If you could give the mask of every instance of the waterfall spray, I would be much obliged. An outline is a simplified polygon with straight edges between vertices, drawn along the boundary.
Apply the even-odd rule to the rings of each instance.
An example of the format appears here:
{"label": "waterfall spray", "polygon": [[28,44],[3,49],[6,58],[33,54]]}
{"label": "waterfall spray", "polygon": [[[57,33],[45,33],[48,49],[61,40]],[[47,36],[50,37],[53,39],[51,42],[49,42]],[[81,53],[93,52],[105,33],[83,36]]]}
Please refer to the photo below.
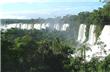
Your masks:
{"label": "waterfall spray", "polygon": [[95,45],[94,44],[96,40],[95,31],[96,26],[94,25],[90,25],[89,33],[89,37],[87,43],[91,45]]}
{"label": "waterfall spray", "polygon": [[77,41],[81,43],[83,43],[84,42],[86,38],[85,34],[86,30],[86,25],[82,24],[81,24],[79,28],[78,37]]}

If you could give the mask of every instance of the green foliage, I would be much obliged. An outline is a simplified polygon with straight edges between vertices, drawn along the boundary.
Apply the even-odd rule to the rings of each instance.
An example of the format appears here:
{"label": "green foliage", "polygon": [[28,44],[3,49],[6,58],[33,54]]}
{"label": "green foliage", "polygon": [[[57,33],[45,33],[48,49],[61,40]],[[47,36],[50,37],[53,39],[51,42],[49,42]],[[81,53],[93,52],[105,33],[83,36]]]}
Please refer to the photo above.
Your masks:
{"label": "green foliage", "polygon": [[[47,30],[49,29],[43,30],[34,30],[36,29],[29,30],[25,30],[17,29],[13,28],[6,31],[5,32],[1,30],[1,71],[4,72],[110,72],[110,55],[108,55],[105,59],[101,60],[100,59],[96,57],[92,58],[88,63],[85,59],[86,59],[86,50],[87,50],[91,49],[85,46],[86,45],[81,46],[81,48],[77,49],[80,51],[81,55],[81,57],[76,56],[74,57],[71,56],[71,54],[73,54],[77,52],[72,46],[75,47],[72,44],[75,39],[71,38],[73,37],[71,36],[78,37],[74,35],[77,34],[79,25],[82,23],[87,24],[87,29],[85,30],[89,31],[90,24],[94,24],[97,25],[95,31],[97,39],[98,38],[105,24],[106,25],[110,25],[110,3],[108,3],[102,8],[97,9],[99,10],[95,10],[92,12],[82,12],[77,15],[69,15],[62,17],[64,18],[59,17],[55,18],[49,18],[45,20],[40,18],[39,19],[23,20],[15,20],[17,19],[12,20],[6,19],[8,20],[2,20],[2,24],[19,23],[19,22],[26,23],[32,23],[34,26],[34,23],[41,23],[45,22],[56,23],[69,23],[70,25],[70,27],[67,32],[63,32],[55,31],[51,32]],[[86,33],[86,37],[88,37],[88,33]],[[72,33],[71,34],[71,35],[68,34]],[[66,38],[68,37],[69,39]]]}
{"label": "green foliage", "polygon": [[[35,30],[30,34],[28,30],[28,33],[27,30],[23,30],[23,34],[21,35],[18,34],[19,30],[11,29],[4,32],[2,32],[2,39],[1,43],[2,49],[1,48],[2,54],[2,72],[37,72],[67,72],[71,71],[70,66],[69,67],[70,62],[68,56],[71,56],[72,52],[71,48],[63,44],[63,42],[61,42],[61,39],[52,37],[47,38],[47,36],[46,35],[42,35],[43,31],[42,32]],[[46,34],[45,31],[44,33]],[[40,40],[39,38],[40,36]]]}
{"label": "green foliage", "polygon": [[[30,33],[30,31],[28,30],[23,30],[11,29],[4,32],[2,32],[1,35],[1,67],[2,72],[105,72],[110,71],[110,55],[108,55],[105,59],[100,61],[98,58],[92,58],[91,61],[88,62],[84,59],[86,59],[86,50],[90,50],[90,48],[89,48],[84,45],[79,48],[78,51],[80,51],[82,55],[81,57],[77,56],[73,57],[70,55],[73,54],[77,52],[76,50],[70,47],[64,43],[62,37],[59,36],[55,37],[56,34],[50,33],[49,38],[47,34],[48,32],[36,30],[32,30],[34,31]],[[19,33],[19,31],[23,31]]]}

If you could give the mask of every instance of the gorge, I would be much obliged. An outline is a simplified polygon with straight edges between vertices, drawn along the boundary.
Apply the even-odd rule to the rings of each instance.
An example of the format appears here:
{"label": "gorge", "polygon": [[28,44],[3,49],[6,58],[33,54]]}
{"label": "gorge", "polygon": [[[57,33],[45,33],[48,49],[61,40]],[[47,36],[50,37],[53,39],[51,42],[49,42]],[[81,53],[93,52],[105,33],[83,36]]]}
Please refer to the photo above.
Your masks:
{"label": "gorge", "polygon": [[[96,32],[95,34],[96,25],[91,24],[89,27],[89,30],[85,29],[87,28],[87,25],[85,24],[80,24],[79,26],[79,30],[74,32],[77,32],[78,35],[76,36],[78,36],[76,42],[78,42],[80,44],[88,44],[86,45],[90,47],[92,51],[85,51],[87,52],[86,57],[87,55],[87,59],[89,59],[93,57],[93,56],[97,56],[103,58],[109,54],[110,54],[110,38],[109,40],[110,34],[110,25],[105,25],[99,37],[96,39]],[[37,24],[22,24],[18,23],[20,24],[10,24],[1,26],[1,29],[8,29],[12,28],[27,29],[37,29],[39,30],[48,28],[53,31],[55,30],[62,31],[68,31],[67,28],[69,28],[69,24],[62,24],[61,28],[59,24],[54,24],[54,26],[50,26],[50,25],[49,23]],[[106,51],[106,54],[103,52]],[[85,34],[89,33],[88,34],[88,35]],[[105,45],[105,47],[102,46]],[[99,43],[101,44],[98,44]],[[101,49],[102,48],[104,49]]]}

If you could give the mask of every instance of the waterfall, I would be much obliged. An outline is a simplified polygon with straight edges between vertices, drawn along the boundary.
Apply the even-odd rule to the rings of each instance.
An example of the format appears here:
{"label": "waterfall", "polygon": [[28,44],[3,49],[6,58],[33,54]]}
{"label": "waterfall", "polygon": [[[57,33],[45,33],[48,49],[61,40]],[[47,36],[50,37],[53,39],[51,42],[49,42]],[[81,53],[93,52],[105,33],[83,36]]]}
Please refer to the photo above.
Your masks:
{"label": "waterfall", "polygon": [[30,24],[26,24],[26,29],[28,29],[28,25]]}
{"label": "waterfall", "polygon": [[40,30],[42,25],[40,24],[36,24],[35,23],[34,28]]}
{"label": "waterfall", "polygon": [[67,27],[69,27],[69,24],[63,24],[62,26],[58,24],[53,24],[47,23],[37,24],[37,23],[33,25],[34,24],[27,24],[18,23],[14,24],[10,24],[2,26],[0,26],[2,30],[3,29],[7,29],[14,28],[25,29],[29,29],[27,30],[32,29],[34,28],[39,30],[49,28],[51,30],[65,31],[66,31]]}
{"label": "waterfall", "polygon": [[107,52],[107,54],[110,54],[110,25],[105,25],[99,38],[100,38],[101,41],[105,43],[103,44],[106,44],[106,47],[104,48]]}
{"label": "waterfall", "polygon": [[63,24],[61,30],[62,31],[66,31],[67,29],[68,26],[69,28],[69,24]]}
{"label": "waterfall", "polygon": [[54,24],[54,29],[56,30],[60,30],[59,24]]}
{"label": "waterfall", "polygon": [[78,37],[77,41],[81,43],[83,43],[84,42],[86,38],[85,34],[86,30],[86,25],[82,24],[81,24],[79,28]]}
{"label": "waterfall", "polygon": [[49,23],[47,23],[46,26],[47,29],[49,27]]}
{"label": "waterfall", "polygon": [[[94,45],[94,43],[96,39],[94,32],[96,26],[95,25],[92,25],[90,26],[90,30],[89,31],[90,33],[89,33],[89,40],[88,40],[88,43],[90,43],[91,45],[90,47],[91,47],[92,50],[92,52],[91,51],[87,51],[87,57],[88,55],[91,56],[88,58],[89,61],[91,59],[91,57],[94,57],[94,56],[100,57],[102,59],[105,57],[110,54],[110,25],[105,25],[101,33],[101,35],[99,36],[99,40],[97,42],[104,42],[101,44],[98,45],[96,44]],[[104,46],[105,44],[106,46]],[[106,51],[104,52],[104,51]],[[105,53],[106,52],[106,53]]]}
{"label": "waterfall", "polygon": [[[110,55],[110,25],[105,25],[102,31],[100,36],[99,37],[100,40],[97,40],[97,42],[96,41],[96,37],[95,32],[96,25],[90,25],[89,32],[89,36],[87,42],[84,42],[88,44],[88,45],[92,50],[93,51],[88,51],[86,52],[87,60],[89,60],[93,57],[96,56],[102,58],[106,57],[109,53]],[[85,40],[86,39],[85,32],[88,32],[86,30],[86,26],[87,25],[81,24],[79,28],[78,38],[77,41],[81,43],[83,43]],[[98,45],[97,43],[98,42],[102,42],[103,43]],[[96,44],[95,45],[95,41],[96,43]]]}
{"label": "waterfall", "polygon": [[26,24],[22,24],[21,27],[21,29],[26,29]]}
{"label": "waterfall", "polygon": [[[31,29],[31,24],[27,24],[27,29]],[[35,24],[34,27],[35,29]]]}
{"label": "waterfall", "polygon": [[89,37],[87,42],[89,43],[87,44],[93,45],[94,44],[96,40],[95,31],[96,26],[94,25],[90,25],[89,33]]}
{"label": "waterfall", "polygon": [[16,28],[19,28],[19,24],[16,24]]}
{"label": "waterfall", "polygon": [[46,29],[46,24],[44,22],[41,27],[42,29]]}

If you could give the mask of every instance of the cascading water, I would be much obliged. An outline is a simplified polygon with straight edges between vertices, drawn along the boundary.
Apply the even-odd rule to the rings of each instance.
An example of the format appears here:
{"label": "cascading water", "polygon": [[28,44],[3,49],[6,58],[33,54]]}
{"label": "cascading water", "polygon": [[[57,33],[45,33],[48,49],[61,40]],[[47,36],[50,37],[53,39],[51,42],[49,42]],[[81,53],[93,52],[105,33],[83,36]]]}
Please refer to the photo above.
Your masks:
{"label": "cascading water", "polygon": [[41,28],[41,24],[36,24],[35,23],[34,28],[40,30]]}
{"label": "cascading water", "polygon": [[86,30],[86,25],[82,24],[81,24],[79,28],[78,38],[77,41],[81,43],[83,43],[84,42],[86,38],[85,34]]}
{"label": "cascading water", "polygon": [[46,26],[47,29],[49,27],[49,23],[47,23]]}
{"label": "cascading water", "polygon": [[87,55],[89,55],[91,57],[97,56],[98,57],[102,58],[102,59],[109,54],[110,54],[110,25],[105,25],[102,31],[100,36],[99,37],[100,41],[99,39],[98,42],[102,42],[102,44],[96,45],[98,44],[94,45],[91,46],[92,52],[91,51],[87,51]]}
{"label": "cascading water", "polygon": [[[69,27],[69,24],[63,24],[62,26],[58,24],[54,24],[52,25],[48,23],[36,24],[25,24],[18,23],[14,24],[9,24],[0,26],[0,29],[7,29],[14,28],[25,29],[29,29],[27,30],[32,29],[34,28],[39,30],[49,28],[51,30],[55,30],[53,29],[60,31],[66,31],[67,27]],[[61,27],[60,28],[60,26],[61,26]]]}
{"label": "cascading water", "polygon": [[19,28],[19,24],[16,24],[16,28]]}
{"label": "cascading water", "polygon": [[55,24],[54,27],[54,29],[59,30],[60,30],[59,24]]}
{"label": "cascading water", "polygon": [[[31,29],[31,24],[27,24],[26,30],[27,29]],[[34,26],[35,28],[35,25]]]}
{"label": "cascading water", "polygon": [[26,28],[26,24],[22,24],[21,27],[21,29],[25,29]]}
{"label": "cascading water", "polygon": [[43,23],[41,27],[42,29],[46,29],[46,24]]}
{"label": "cascading water", "polygon": [[63,24],[61,29],[62,31],[66,31],[67,27],[69,27],[69,24]]}
{"label": "cascading water", "polygon": [[89,37],[87,43],[91,45],[95,45],[94,44],[96,40],[95,31],[96,26],[94,25],[90,25],[89,33]]}
{"label": "cascading water", "polygon": [[[102,56],[102,58],[108,55],[109,53],[110,55],[110,25],[105,25],[103,30],[102,31],[100,36],[99,37],[100,40],[96,40],[99,42],[101,42],[103,43],[98,45],[96,44],[98,43],[94,44],[96,41],[95,28],[97,27],[94,25],[90,25],[89,33],[89,37],[87,41],[88,42],[84,42],[90,45],[88,46],[90,47],[92,51],[88,51],[86,52],[87,60],[90,60],[92,57],[97,56],[101,58]],[[86,30],[85,32],[86,25],[82,24],[81,24],[79,28],[78,38],[78,42],[83,43],[86,38],[85,35]]]}
{"label": "cascading water", "polygon": [[107,54],[110,54],[110,25],[105,25],[103,30],[102,31],[102,32],[100,36],[100,40],[106,44],[105,51],[106,49]]}

